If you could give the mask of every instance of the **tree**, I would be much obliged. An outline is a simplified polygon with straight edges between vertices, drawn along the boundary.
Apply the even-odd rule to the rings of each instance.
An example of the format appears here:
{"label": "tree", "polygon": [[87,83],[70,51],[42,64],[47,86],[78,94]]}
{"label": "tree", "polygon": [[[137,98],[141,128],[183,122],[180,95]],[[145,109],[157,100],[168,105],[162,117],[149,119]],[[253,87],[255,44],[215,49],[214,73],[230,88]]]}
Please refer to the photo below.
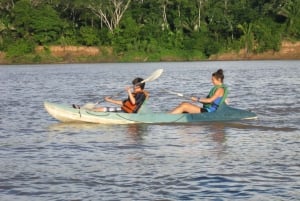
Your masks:
{"label": "tree", "polygon": [[300,9],[299,11],[300,5],[300,1],[298,0],[287,0],[286,2],[279,11],[278,15],[279,14],[283,16],[287,19],[286,26],[287,34],[297,38],[300,38]]}
{"label": "tree", "polygon": [[281,41],[287,38],[300,39],[300,0],[242,0],[238,1],[228,0],[62,0],[0,0],[0,50],[9,52],[9,55],[20,55],[30,52],[37,45],[43,44],[64,45],[103,45],[113,47],[113,51],[140,55],[150,55],[154,58],[159,58],[160,54],[170,54],[184,58],[200,58],[196,55],[203,57],[223,51],[245,48],[247,54],[253,52],[261,52],[272,49],[278,50]]}
{"label": "tree", "polygon": [[121,20],[125,12],[128,8],[130,4],[131,0],[98,0],[96,1],[92,0],[88,5],[88,9],[89,9],[100,19],[101,23],[103,23],[107,26],[111,33],[113,33],[115,29],[119,26]]}
{"label": "tree", "polygon": [[39,44],[43,44],[56,41],[59,37],[63,26],[63,23],[59,17],[57,12],[49,5],[44,5],[42,4],[35,8],[28,0],[21,0],[16,3],[12,11],[13,11],[14,18],[13,23],[19,28],[18,32],[22,37],[26,39],[33,38],[35,42]]}
{"label": "tree", "polygon": [[[205,6],[205,4],[207,0],[195,0],[191,2],[192,1],[186,0],[176,0],[175,2],[176,4],[172,7],[173,13],[171,18],[169,18],[176,22],[175,23],[176,29],[183,29],[184,32],[192,32],[197,31],[201,28],[202,12]],[[173,12],[176,11],[178,12]]]}
{"label": "tree", "polygon": [[0,51],[3,48],[4,40],[5,37],[9,37],[8,36],[10,32],[15,30],[15,28],[11,25],[4,22],[0,19]]}
{"label": "tree", "polygon": [[275,22],[274,22],[269,18],[264,18],[266,19],[262,19],[258,20],[253,28],[253,30],[255,37],[256,44],[255,51],[259,53],[269,50],[273,50],[278,51],[280,48],[281,37],[282,31]]}
{"label": "tree", "polygon": [[88,26],[86,27],[81,27],[80,30],[80,37],[81,35],[80,40],[81,44],[88,45],[86,46],[98,45],[100,41],[99,42],[99,37],[96,35],[98,34],[96,29],[91,28],[93,27]]}
{"label": "tree", "polygon": [[34,37],[35,41],[41,44],[45,44],[54,41],[56,41],[59,37],[61,33],[64,22],[62,22],[57,13],[53,8],[47,5],[34,10],[36,11],[32,13],[32,24],[31,29],[34,34],[33,39]]}
{"label": "tree", "polygon": [[9,13],[14,6],[15,3],[14,0],[1,0],[0,5],[0,12],[1,10],[0,15],[1,17],[1,14],[5,13]]}
{"label": "tree", "polygon": [[245,24],[240,24],[239,23],[238,28],[242,31],[243,35],[241,38],[241,42],[243,43],[246,53],[247,54],[251,52],[252,52],[254,43],[254,35],[252,30],[253,28],[253,24],[251,23],[243,23]]}

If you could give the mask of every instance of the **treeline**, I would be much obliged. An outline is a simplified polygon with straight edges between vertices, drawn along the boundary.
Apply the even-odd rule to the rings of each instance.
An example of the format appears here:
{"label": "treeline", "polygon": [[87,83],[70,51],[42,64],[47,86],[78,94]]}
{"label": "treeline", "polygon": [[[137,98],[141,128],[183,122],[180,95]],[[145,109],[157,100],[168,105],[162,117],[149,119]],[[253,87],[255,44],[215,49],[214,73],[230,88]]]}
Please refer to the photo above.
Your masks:
{"label": "treeline", "polygon": [[46,48],[52,45],[69,46],[67,45],[109,47],[113,48],[115,54],[129,57],[140,56],[147,56],[149,60],[159,60],[162,56],[179,57],[187,60],[202,59],[206,58],[213,54],[235,50],[245,49],[247,53],[258,53],[270,50],[279,50],[282,40],[300,40],[300,0],[294,0],[0,0],[0,51],[5,52],[8,58],[16,58],[35,53],[35,47],[41,45]]}

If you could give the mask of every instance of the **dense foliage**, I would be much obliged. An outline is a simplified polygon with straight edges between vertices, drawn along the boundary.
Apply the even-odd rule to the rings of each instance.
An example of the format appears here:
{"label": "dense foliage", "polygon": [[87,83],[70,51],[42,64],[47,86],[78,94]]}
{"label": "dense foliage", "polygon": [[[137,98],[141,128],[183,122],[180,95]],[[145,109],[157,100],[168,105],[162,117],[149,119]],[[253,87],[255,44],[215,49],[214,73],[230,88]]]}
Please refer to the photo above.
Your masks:
{"label": "dense foliage", "polygon": [[300,40],[300,0],[294,0],[0,0],[0,51],[6,52],[8,57],[14,57],[33,52],[37,45],[47,46],[52,45],[76,45],[112,47],[116,54],[125,54],[133,56],[147,55],[151,61],[166,56],[179,56],[188,60],[206,58],[212,54],[234,50],[244,49],[249,53],[263,52],[267,50],[278,50],[283,39]]}

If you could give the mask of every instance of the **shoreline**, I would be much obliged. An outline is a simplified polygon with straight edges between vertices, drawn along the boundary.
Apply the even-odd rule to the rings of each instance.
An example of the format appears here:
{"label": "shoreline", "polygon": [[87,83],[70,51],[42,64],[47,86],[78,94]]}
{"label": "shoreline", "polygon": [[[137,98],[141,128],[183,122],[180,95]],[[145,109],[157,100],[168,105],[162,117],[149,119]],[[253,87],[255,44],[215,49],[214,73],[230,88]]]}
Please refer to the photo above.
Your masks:
{"label": "shoreline", "polygon": [[214,55],[210,57],[210,60],[218,60],[222,61],[231,60],[299,60],[300,58],[300,42],[291,42],[285,41],[283,42],[282,42],[280,50],[276,52],[277,51],[269,51],[257,54],[252,53],[248,54],[247,54],[245,50],[241,50],[238,52],[232,52],[221,54]]}
{"label": "shoreline", "polygon": [[[80,63],[121,63],[120,60],[122,60],[122,55],[114,56],[112,48],[108,47],[101,47],[69,46],[51,46],[46,48],[41,46],[36,48],[36,54],[30,55],[34,59],[38,58],[37,62],[25,62],[23,63],[10,61],[4,57],[6,53],[0,52],[0,65],[27,64],[57,64]],[[206,59],[200,60],[190,60],[193,61],[235,61],[258,60],[300,60],[300,42],[293,42],[283,41],[280,50],[276,52],[274,51],[269,51],[262,53],[258,54],[250,53],[246,53],[245,50],[241,50],[238,52],[234,51],[220,54],[213,55]],[[131,62],[184,62],[188,60],[178,58],[168,59],[160,59],[160,61],[148,61],[144,58],[134,58]]]}

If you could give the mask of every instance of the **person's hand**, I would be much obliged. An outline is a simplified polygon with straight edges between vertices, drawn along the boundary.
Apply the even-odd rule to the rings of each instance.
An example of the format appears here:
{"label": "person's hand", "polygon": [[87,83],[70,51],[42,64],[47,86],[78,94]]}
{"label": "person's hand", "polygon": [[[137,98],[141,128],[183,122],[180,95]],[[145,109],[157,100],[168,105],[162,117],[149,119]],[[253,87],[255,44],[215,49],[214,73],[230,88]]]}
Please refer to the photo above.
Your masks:
{"label": "person's hand", "polygon": [[199,101],[198,100],[198,98],[196,97],[191,97],[191,100],[195,102]]}
{"label": "person's hand", "polygon": [[131,89],[128,85],[125,89],[129,95],[131,93]]}
{"label": "person's hand", "polygon": [[229,97],[228,99],[227,97],[224,102],[228,105],[229,105],[230,101]]}
{"label": "person's hand", "polygon": [[103,99],[105,99],[105,101],[109,102],[107,101],[111,100],[111,97],[109,96],[107,96]]}

